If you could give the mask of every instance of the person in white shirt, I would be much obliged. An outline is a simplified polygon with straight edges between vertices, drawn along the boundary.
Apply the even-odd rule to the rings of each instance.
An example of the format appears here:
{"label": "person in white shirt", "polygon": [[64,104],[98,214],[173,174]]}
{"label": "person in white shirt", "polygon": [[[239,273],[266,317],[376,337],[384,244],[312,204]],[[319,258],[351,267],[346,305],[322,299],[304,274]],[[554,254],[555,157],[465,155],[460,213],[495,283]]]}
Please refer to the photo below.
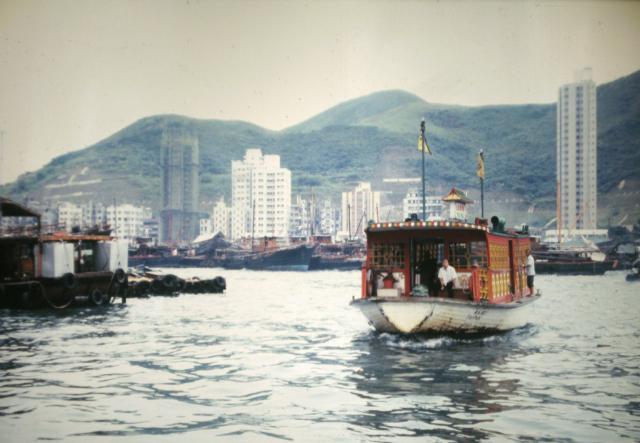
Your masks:
{"label": "person in white shirt", "polygon": [[454,267],[449,265],[448,259],[444,259],[441,267],[438,273],[438,278],[440,282],[442,291],[446,289],[448,297],[451,298],[453,297],[453,290],[457,274]]}
{"label": "person in white shirt", "polygon": [[529,295],[533,295],[535,291],[534,290],[535,265],[535,261],[532,255],[530,250],[526,250],[527,255],[526,264],[523,266],[526,268],[527,278],[527,285],[529,289]]}

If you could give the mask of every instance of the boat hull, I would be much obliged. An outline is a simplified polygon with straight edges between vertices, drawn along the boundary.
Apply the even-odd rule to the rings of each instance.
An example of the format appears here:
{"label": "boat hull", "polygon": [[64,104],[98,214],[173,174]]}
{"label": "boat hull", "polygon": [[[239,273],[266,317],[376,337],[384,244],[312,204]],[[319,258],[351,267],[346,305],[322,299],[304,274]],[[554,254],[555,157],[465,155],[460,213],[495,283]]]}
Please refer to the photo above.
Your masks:
{"label": "boat hull", "polygon": [[313,252],[313,247],[308,245],[299,245],[299,246],[273,251],[254,253],[246,253],[233,255],[223,258],[219,258],[210,260],[210,265],[222,267],[226,269],[241,269],[258,270],[281,271],[307,271]]}
{"label": "boat hull", "polygon": [[615,269],[614,262],[608,261],[599,262],[597,261],[571,262],[538,261],[535,263],[536,273],[540,274],[579,275],[601,275],[608,271]]}
{"label": "boat hull", "polygon": [[319,256],[312,256],[309,266],[309,270],[358,270],[362,269],[363,261],[358,259],[330,258]]}
{"label": "boat hull", "polygon": [[530,307],[540,296],[532,296],[513,302],[505,304],[494,304],[429,297],[398,297],[359,299],[350,303],[359,308],[374,329],[380,332],[407,334],[421,333],[466,334],[486,333],[506,331],[527,325]]}

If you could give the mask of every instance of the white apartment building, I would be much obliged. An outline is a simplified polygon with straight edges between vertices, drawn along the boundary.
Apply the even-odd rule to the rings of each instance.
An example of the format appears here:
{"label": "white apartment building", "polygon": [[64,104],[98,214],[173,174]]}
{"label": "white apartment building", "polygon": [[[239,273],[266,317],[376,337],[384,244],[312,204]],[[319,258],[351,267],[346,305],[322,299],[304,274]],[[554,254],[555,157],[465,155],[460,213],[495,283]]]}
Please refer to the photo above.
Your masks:
{"label": "white apartment building", "polygon": [[149,214],[144,208],[135,206],[130,204],[122,204],[118,205],[111,205],[106,207],[106,222],[113,230],[115,236],[133,241],[136,237],[144,235],[144,221]]}
{"label": "white apartment building", "polygon": [[[419,219],[422,219],[423,210],[422,205],[422,192],[414,189],[408,191],[403,200],[403,218],[409,218],[413,214],[417,214]],[[438,220],[442,218],[443,208],[444,210],[442,197],[438,196],[426,196],[425,203],[426,220]]]}
{"label": "white apartment building", "polygon": [[199,220],[199,236],[204,236],[208,235],[212,233],[212,222],[211,218],[204,218]]}
{"label": "white apartment building", "polygon": [[214,205],[211,218],[212,224],[212,232],[216,233],[219,232],[223,234],[226,238],[230,238],[232,228],[231,227],[231,208],[227,206],[224,200],[224,197],[220,197],[222,198]]}
{"label": "white apartment building", "polygon": [[360,182],[353,191],[342,192],[342,216],[341,231],[347,234],[349,238],[357,237],[364,238],[364,230],[370,220],[378,221],[378,214],[380,207],[380,192],[376,191],[372,191],[370,182]]}
{"label": "white apartment building", "polygon": [[326,235],[335,235],[337,231],[339,217],[336,209],[330,200],[325,200],[321,205],[319,209],[320,227],[320,233]]}
{"label": "white apartment building", "polygon": [[83,211],[81,207],[72,203],[67,202],[63,202],[58,205],[57,212],[57,224],[62,228],[70,232],[74,227],[83,228]]}
{"label": "white apartment building", "polygon": [[591,77],[591,69],[587,68],[577,74],[576,82],[559,87],[557,110],[557,180],[559,185],[560,211],[562,229],[595,229],[597,224],[597,151],[596,86]]}
{"label": "white apartment building", "polygon": [[290,211],[289,232],[290,236],[309,236],[311,229],[310,206],[308,201],[297,194],[295,201],[292,203]]}
{"label": "white apartment building", "polygon": [[101,226],[106,218],[106,210],[105,206],[101,203],[95,203],[92,201],[90,201],[81,206],[83,217],[83,227]]}
{"label": "white apartment building", "polygon": [[245,154],[244,159],[240,161],[232,161],[232,236],[234,240],[244,237],[288,237],[289,225],[289,215],[291,203],[291,174],[290,170],[280,167],[280,155],[263,155],[261,149],[248,149]]}

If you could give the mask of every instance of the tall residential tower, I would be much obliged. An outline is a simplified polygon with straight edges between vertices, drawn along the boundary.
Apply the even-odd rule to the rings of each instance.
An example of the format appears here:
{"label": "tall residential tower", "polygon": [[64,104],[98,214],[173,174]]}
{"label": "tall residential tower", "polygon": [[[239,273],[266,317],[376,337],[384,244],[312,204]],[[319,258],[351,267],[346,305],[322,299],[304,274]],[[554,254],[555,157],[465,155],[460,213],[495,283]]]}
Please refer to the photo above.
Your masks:
{"label": "tall residential tower", "polygon": [[591,68],[586,68],[578,73],[575,83],[560,86],[557,107],[557,180],[559,187],[559,225],[564,229],[595,229],[597,224],[597,149],[596,86],[591,77]]}
{"label": "tall residential tower", "polygon": [[198,138],[186,129],[175,127],[168,127],[163,130],[161,149],[161,158],[163,174],[163,186],[162,190],[163,208],[161,214],[161,241],[168,243],[190,242],[198,235],[200,215],[198,211],[199,195],[199,149]]}
{"label": "tall residential tower", "polygon": [[255,237],[287,237],[289,229],[289,215],[291,204],[291,171],[280,166],[280,155],[263,155],[261,149],[248,149],[245,154],[244,159],[232,161],[232,220],[231,233],[232,239]]}

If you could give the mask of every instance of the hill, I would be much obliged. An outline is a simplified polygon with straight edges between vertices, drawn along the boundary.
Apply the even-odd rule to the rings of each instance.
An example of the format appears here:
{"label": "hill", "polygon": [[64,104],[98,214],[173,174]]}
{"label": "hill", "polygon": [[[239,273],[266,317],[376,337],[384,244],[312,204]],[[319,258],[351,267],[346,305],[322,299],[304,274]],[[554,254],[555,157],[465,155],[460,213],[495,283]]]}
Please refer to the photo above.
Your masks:
{"label": "hill", "polygon": [[[405,91],[383,91],[337,105],[308,120],[283,131],[274,132],[246,122],[195,119],[174,115],[159,115],[142,119],[90,147],[58,157],[36,172],[24,174],[15,182],[0,188],[0,194],[22,199],[28,196],[37,200],[93,200],[111,202],[113,198],[160,207],[160,137],[164,127],[175,125],[191,129],[199,138],[201,157],[201,198],[204,210],[220,195],[230,196],[230,160],[242,158],[245,148],[261,147],[264,152],[281,154],[283,165],[293,170],[293,192],[308,192],[313,188],[317,194],[337,197],[339,192],[362,180],[377,182],[386,177],[418,176],[420,172],[419,154],[416,148],[418,126],[421,118],[426,117],[429,141],[434,154],[428,158],[427,171],[429,185],[454,185],[476,188],[475,155],[480,148],[486,151],[487,172],[486,189],[488,194],[520,196],[526,203],[551,204],[555,194],[555,104],[469,107],[433,104]],[[640,182],[640,70],[628,76],[598,87],[598,137],[599,149],[598,176],[600,193],[612,191],[624,178],[630,183]]]}

